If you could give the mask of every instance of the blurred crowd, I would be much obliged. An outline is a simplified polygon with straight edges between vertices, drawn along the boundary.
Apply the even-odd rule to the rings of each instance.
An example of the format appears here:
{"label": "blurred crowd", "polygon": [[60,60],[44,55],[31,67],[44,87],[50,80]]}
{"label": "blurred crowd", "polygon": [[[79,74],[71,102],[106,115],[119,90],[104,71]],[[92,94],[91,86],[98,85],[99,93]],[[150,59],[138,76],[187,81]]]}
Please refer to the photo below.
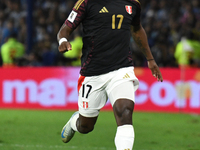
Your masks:
{"label": "blurred crowd", "polygon": [[[80,66],[81,46],[82,46],[81,39],[81,27],[75,31],[69,40],[73,43],[76,50],[70,54],[59,54],[58,49],[57,34],[60,28],[69,14],[76,0],[32,0],[33,5],[32,22],[33,29],[32,30],[32,47],[30,51],[27,46],[27,36],[30,31],[27,30],[27,0],[0,0],[0,37],[1,55],[10,55],[6,58],[2,57],[1,66],[5,63],[10,63],[19,66]],[[149,44],[156,61],[160,67],[177,67],[181,65],[200,67],[200,0],[140,0],[142,9],[141,18],[142,24],[147,34]],[[134,66],[139,67],[146,66],[146,61],[143,55],[134,42],[132,38],[130,42],[131,49],[133,52]],[[12,54],[7,54],[6,51],[12,43],[14,46],[16,43],[20,43],[24,46],[24,50],[20,45],[21,52],[15,57],[16,50],[12,50]],[[8,60],[12,58],[14,60]]]}

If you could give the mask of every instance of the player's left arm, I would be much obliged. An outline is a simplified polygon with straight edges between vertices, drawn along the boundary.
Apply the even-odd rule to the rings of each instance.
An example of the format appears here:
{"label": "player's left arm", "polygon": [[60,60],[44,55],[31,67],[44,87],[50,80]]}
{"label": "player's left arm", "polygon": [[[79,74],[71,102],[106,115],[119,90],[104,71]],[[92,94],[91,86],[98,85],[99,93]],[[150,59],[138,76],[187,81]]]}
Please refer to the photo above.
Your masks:
{"label": "player's left arm", "polygon": [[157,65],[152,54],[148,44],[147,36],[145,31],[141,24],[140,24],[136,26],[131,26],[131,33],[134,40],[141,51],[142,51],[148,62],[148,66],[151,71],[153,76],[156,78],[157,78],[157,80],[162,82],[163,80],[163,78],[158,66]]}

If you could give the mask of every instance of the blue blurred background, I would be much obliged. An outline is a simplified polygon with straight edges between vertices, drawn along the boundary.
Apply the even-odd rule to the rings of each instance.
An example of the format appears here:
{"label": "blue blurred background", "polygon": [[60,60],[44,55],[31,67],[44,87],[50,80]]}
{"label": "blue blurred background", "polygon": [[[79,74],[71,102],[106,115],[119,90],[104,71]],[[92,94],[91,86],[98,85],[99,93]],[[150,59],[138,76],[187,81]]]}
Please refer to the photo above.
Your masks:
{"label": "blue blurred background", "polygon": [[[59,29],[69,14],[76,1],[77,0],[4,0],[0,0],[0,33],[1,59],[0,64],[5,67],[9,65],[13,66],[79,66],[81,63],[72,63],[80,59],[81,51],[80,46],[73,46],[77,48],[77,52],[68,56],[58,53],[57,46],[58,48],[57,35]],[[151,49],[156,61],[160,67],[177,67],[184,65],[195,67],[199,67],[200,65],[200,0],[140,0],[142,11],[141,16],[142,24],[148,36],[148,41]],[[146,67],[146,60],[136,46],[132,38],[130,41],[130,46],[133,52],[134,64],[137,67]],[[10,37],[15,39],[24,45],[19,48],[22,52],[18,54],[17,50],[11,51],[10,54],[2,51],[2,45],[6,43]],[[81,45],[81,40],[76,40],[76,37],[81,37],[81,26],[72,34],[70,41],[74,41],[75,45]],[[2,58],[9,54],[9,58],[5,58],[5,63],[3,63]],[[11,45],[12,42],[8,43]]]}

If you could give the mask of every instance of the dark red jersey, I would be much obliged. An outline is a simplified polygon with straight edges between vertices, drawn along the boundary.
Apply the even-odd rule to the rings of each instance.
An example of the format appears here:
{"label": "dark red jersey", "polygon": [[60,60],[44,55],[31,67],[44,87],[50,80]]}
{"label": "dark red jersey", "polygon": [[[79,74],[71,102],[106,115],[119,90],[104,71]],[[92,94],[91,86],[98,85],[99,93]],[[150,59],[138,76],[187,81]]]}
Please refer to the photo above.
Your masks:
{"label": "dark red jersey", "polygon": [[103,74],[124,67],[133,66],[132,56],[129,45],[130,45],[130,35],[131,37],[130,28],[131,25],[136,26],[140,25],[140,10],[141,12],[140,4],[138,0],[78,0],[69,16],[65,21],[66,25],[73,29],[75,29],[81,22],[83,27],[83,44],[81,61],[82,61],[81,69],[80,74],[83,76],[90,76]]}

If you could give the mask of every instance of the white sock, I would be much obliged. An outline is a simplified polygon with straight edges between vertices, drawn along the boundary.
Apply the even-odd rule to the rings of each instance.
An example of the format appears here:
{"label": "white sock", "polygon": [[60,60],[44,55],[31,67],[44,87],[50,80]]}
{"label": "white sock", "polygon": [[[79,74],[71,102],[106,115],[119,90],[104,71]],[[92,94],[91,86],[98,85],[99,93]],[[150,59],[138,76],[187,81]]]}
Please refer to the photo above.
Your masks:
{"label": "white sock", "polygon": [[132,125],[121,125],[123,126],[119,126],[118,125],[116,134],[115,138],[115,142],[116,150],[132,150],[134,142],[135,132],[134,134],[134,129]]}
{"label": "white sock", "polygon": [[79,113],[75,114],[71,119],[70,124],[73,130],[77,132],[78,132],[78,130],[76,124],[77,120],[79,117]]}

